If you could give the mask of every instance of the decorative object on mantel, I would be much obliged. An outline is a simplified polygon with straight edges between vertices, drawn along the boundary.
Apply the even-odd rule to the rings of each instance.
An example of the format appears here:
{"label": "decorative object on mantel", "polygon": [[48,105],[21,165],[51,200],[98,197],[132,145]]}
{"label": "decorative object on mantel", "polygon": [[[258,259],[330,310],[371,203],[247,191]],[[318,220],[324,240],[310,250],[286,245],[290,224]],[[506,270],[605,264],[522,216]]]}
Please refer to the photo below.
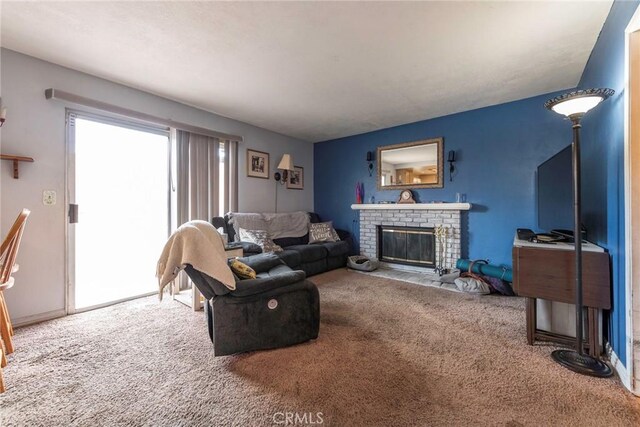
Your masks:
{"label": "decorative object on mantel", "polygon": [[401,191],[398,201],[397,202],[397,203],[402,204],[415,204],[416,202],[413,195],[412,191],[408,189]]}
{"label": "decorative object on mantel", "polygon": [[276,171],[274,174],[274,179],[282,185],[288,183],[289,177],[289,171],[293,172],[294,170],[293,160],[290,154],[284,154],[279,163],[276,170],[282,170],[282,173]]}
{"label": "decorative object on mantel", "polygon": [[448,158],[447,162],[450,164],[449,168],[450,182],[452,182],[453,173],[455,172],[456,153],[453,149],[448,152]]}
{"label": "decorative object on mantel", "polygon": [[[572,164],[573,168],[574,236],[581,236],[581,204],[580,199],[581,195],[580,144],[580,121],[587,112],[615,93],[612,89],[604,88],[579,90],[564,94],[549,100],[543,104],[546,108],[569,118],[572,122],[573,134]],[[575,298],[576,320],[576,350],[556,350],[551,353],[552,358],[561,365],[577,373],[599,377],[610,377],[613,373],[611,367],[597,358],[584,353],[583,330],[584,321],[582,263],[582,239],[575,239]]]}
{"label": "decorative object on mantel", "polygon": [[247,175],[249,177],[253,177],[267,179],[269,178],[269,154],[267,153],[251,149],[246,149]]}
{"label": "decorative object on mantel", "polygon": [[439,256],[437,259],[437,264],[434,270],[440,276],[442,276],[449,273],[449,269],[444,266],[443,262],[447,249],[447,242],[450,228],[442,225],[438,225],[434,227],[434,234],[439,245]]}
{"label": "decorative object on mantel", "polygon": [[369,151],[366,154],[366,160],[368,163],[369,176],[371,177],[373,172],[373,152]]}
{"label": "decorative object on mantel", "polygon": [[19,156],[11,155],[0,154],[0,160],[9,160],[13,162],[13,178],[18,180],[19,176],[19,168],[18,166],[19,162],[34,162],[34,159],[30,157]]}
{"label": "decorative object on mantel", "polygon": [[294,166],[294,168],[291,172],[289,176],[289,180],[287,182],[287,188],[290,189],[304,190],[304,168],[300,166]]}
{"label": "decorative object on mantel", "polygon": [[357,182],[356,185],[355,189],[356,193],[356,203],[358,204],[362,204],[364,199],[364,184],[360,182]]}

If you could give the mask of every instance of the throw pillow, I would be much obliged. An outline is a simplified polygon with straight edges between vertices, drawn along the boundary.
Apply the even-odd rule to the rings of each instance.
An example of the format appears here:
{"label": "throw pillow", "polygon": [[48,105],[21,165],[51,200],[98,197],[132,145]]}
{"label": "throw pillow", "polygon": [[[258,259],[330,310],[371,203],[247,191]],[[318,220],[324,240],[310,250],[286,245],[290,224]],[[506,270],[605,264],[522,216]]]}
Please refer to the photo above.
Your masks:
{"label": "throw pillow", "polygon": [[333,242],[341,240],[333,227],[332,222],[323,222],[321,223],[311,223],[309,229],[309,244],[321,242]]}
{"label": "throw pillow", "polygon": [[264,253],[273,252],[279,252],[283,250],[279,245],[275,244],[268,234],[267,230],[246,230],[240,227],[239,232],[241,241],[247,241],[259,245]]}
{"label": "throw pillow", "polygon": [[241,279],[254,279],[257,277],[256,272],[252,268],[247,265],[236,259],[234,259],[229,261],[230,267],[235,274]]}

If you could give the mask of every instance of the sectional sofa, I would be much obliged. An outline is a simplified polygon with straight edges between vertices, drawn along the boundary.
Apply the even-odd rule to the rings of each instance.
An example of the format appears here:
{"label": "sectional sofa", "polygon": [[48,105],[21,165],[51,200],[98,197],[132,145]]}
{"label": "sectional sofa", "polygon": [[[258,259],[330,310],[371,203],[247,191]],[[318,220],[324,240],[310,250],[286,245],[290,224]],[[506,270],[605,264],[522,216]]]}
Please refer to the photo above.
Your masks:
{"label": "sectional sofa", "polygon": [[[274,239],[274,242],[283,248],[282,252],[275,253],[281,259],[293,270],[303,270],[309,276],[344,267],[348,257],[354,249],[352,234],[348,231],[336,229],[340,240],[335,242],[329,242],[309,244],[309,234],[299,237],[291,237]],[[223,217],[216,217],[212,219],[212,224],[217,228],[223,228],[228,235],[230,243],[236,241],[236,234],[233,226],[229,223],[230,217],[228,213]],[[244,250],[244,256],[248,257],[261,253],[262,249],[256,244],[245,242],[240,242]],[[314,213],[309,213],[310,223],[317,223],[322,222],[319,216]]]}

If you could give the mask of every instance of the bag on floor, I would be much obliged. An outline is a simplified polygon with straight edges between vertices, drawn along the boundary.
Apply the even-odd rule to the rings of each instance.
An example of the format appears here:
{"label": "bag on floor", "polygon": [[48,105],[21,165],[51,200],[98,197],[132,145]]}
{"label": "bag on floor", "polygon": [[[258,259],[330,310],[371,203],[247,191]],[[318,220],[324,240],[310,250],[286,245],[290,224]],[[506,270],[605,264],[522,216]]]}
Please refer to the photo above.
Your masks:
{"label": "bag on floor", "polygon": [[491,286],[487,283],[485,279],[478,275],[472,272],[472,268],[476,261],[470,262],[470,264],[467,272],[462,273],[459,278],[455,279],[454,282],[460,291],[472,294],[486,295],[491,293]]}

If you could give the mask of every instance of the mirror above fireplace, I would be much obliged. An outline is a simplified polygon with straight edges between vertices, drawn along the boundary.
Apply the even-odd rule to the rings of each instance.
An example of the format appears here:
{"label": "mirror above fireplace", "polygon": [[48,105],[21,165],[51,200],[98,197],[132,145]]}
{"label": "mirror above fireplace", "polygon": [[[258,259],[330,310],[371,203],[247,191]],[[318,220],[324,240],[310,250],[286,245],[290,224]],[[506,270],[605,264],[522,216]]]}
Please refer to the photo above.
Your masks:
{"label": "mirror above fireplace", "polygon": [[443,138],[438,138],[430,139],[378,147],[377,152],[378,167],[377,184],[379,190],[395,189],[438,188],[443,188]]}

